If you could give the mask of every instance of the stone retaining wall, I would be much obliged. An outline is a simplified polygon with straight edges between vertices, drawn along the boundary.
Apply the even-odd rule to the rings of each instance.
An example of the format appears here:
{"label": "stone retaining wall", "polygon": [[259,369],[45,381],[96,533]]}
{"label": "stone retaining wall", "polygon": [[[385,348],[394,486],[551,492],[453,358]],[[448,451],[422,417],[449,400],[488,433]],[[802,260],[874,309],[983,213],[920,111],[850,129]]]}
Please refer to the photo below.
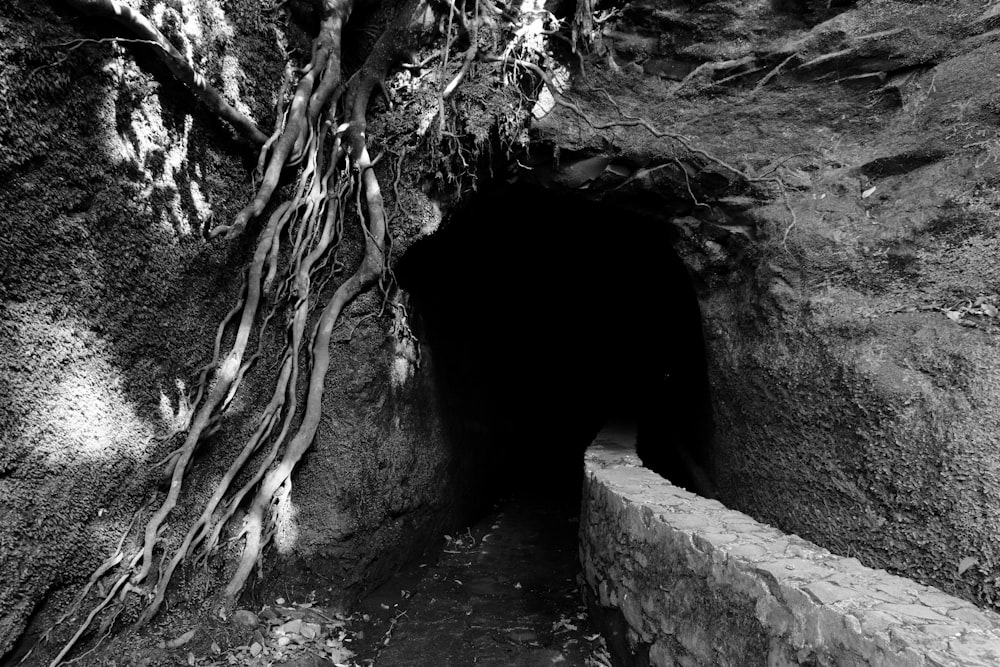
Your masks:
{"label": "stone retaining wall", "polygon": [[617,665],[695,666],[868,665],[889,666],[1000,665],[1000,616],[930,587],[865,566],[855,559],[836,556],[818,546],[674,486],[642,466],[634,453],[631,434],[606,428],[587,451],[581,531],[581,554],[592,610],[601,623]]}

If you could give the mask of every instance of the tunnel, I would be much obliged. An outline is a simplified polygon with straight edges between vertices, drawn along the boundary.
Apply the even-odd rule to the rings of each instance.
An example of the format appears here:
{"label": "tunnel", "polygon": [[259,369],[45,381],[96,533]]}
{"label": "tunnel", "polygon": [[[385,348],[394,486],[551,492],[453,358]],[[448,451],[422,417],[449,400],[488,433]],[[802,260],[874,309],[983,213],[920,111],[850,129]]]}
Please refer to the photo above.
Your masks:
{"label": "tunnel", "polygon": [[584,450],[609,420],[637,427],[637,450],[645,465],[676,484],[708,496],[712,494],[713,468],[711,410],[701,321],[695,289],[674,248],[669,213],[643,216],[578,196],[519,185],[502,184],[480,190],[433,234],[415,244],[397,263],[398,284],[409,293],[415,333],[429,348],[438,395],[448,427],[468,466],[457,473],[484,501],[501,494],[530,490],[574,503],[578,502]]}

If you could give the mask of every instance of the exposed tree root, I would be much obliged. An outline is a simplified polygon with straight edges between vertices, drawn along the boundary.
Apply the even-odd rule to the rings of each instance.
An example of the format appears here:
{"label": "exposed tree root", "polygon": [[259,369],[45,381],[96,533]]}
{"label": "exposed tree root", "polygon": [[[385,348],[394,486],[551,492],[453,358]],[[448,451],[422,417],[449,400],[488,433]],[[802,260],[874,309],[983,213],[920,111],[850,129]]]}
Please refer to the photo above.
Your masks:
{"label": "exposed tree root", "polygon": [[85,14],[111,19],[125,27],[139,39],[157,46],[154,52],[178,80],[188,87],[200,101],[216,114],[234,126],[238,131],[256,144],[264,144],[267,140],[267,136],[261,132],[253,122],[227,102],[218,91],[208,84],[204,77],[190,66],[181,54],[145,16],[117,0],[66,0],[69,5]]}
{"label": "exposed tree root", "polygon": [[535,63],[519,59],[510,59],[503,56],[489,56],[490,60],[500,62],[512,61],[517,65],[535,74],[550,91],[556,104],[570,110],[596,131],[620,127],[641,127],[656,138],[667,138],[676,142],[689,152],[719,166],[748,183],[772,183],[778,186],[785,195],[785,202],[794,217],[794,213],[787,201],[786,185],[778,176],[761,177],[750,175],[705,150],[694,145],[689,138],[679,133],[659,128],[646,118],[624,114],[607,91],[601,90],[622,116],[621,120],[602,121],[591,117],[577,103],[566,96],[553,80],[551,75]]}
{"label": "exposed tree root", "polygon": [[325,14],[319,34],[313,43],[312,57],[297,85],[281,131],[273,141],[268,141],[260,157],[263,163],[265,153],[269,155],[266,168],[262,169],[262,181],[254,198],[236,217],[231,224],[216,227],[208,234],[212,239],[224,233],[229,240],[240,235],[248,222],[259,215],[270,200],[279,183],[282,171],[294,156],[298,156],[314,146],[306,145],[316,140],[316,123],[320,110],[329,103],[341,80],[341,60],[340,53],[343,27],[350,15],[354,0],[324,0]]}
{"label": "exposed tree root", "polygon": [[[395,19],[376,42],[364,63],[348,83],[343,113],[351,119],[337,128],[345,134],[348,147],[347,156],[356,175],[355,186],[359,203],[356,208],[365,233],[365,253],[356,271],[338,287],[319,317],[312,343],[312,367],[307,387],[305,411],[297,431],[284,449],[283,457],[277,466],[267,472],[251,504],[244,525],[245,546],[238,568],[224,592],[227,601],[232,602],[244,586],[271,534],[266,529],[266,521],[280,488],[290,484],[291,473],[311,445],[319,425],[326,374],[330,363],[329,347],[331,335],[345,306],[382,277],[385,271],[385,246],[387,223],[382,195],[367,148],[365,135],[367,107],[372,94],[392,65],[408,47],[411,27],[424,4],[424,0],[407,0]],[[315,252],[306,256],[298,278],[300,295],[308,294],[308,268],[322,253]],[[316,92],[328,95],[334,87],[319,85]],[[303,298],[301,323],[305,322],[305,300]],[[359,204],[363,194],[364,205]]]}
{"label": "exposed tree root", "polygon": [[[124,558],[123,546],[138,518],[149,505],[149,502],[136,511],[119,540],[114,553],[99,566],[91,576],[70,607],[64,611],[51,627],[47,629],[33,646],[20,660],[17,664],[24,664],[40,645],[48,642],[52,631],[74,616],[75,616],[93,588],[108,572],[119,565]],[[104,608],[100,607],[90,613],[84,623],[76,632],[51,664],[56,665],[73,647],[89,626],[95,616]]]}
{"label": "exposed tree root", "polygon": [[[212,361],[202,369],[183,443],[162,462],[169,467],[169,488],[142,530],[139,548],[129,560],[121,550],[94,572],[95,582],[117,570],[113,584],[58,654],[53,665],[64,659],[102,611],[112,621],[122,609],[117,604],[134,591],[148,597],[136,625],[146,624],[162,606],[173,574],[186,559],[205,559],[218,547],[222,534],[248,496],[252,496],[241,535],[246,537],[241,560],[224,592],[225,603],[233,605],[274,531],[269,525],[274,500],[288,490],[292,472],[313,441],[319,424],[325,380],[330,364],[330,337],[348,303],[385,275],[387,220],[381,191],[366,144],[366,116],[369,100],[392,66],[408,47],[413,25],[426,0],[407,0],[372,48],[360,69],[345,83],[342,74],[342,31],[351,14],[352,0],[325,0],[321,31],[314,41],[310,63],[305,67],[275,133],[268,139],[255,130],[254,138],[262,144],[260,185],[253,199],[229,225],[215,228],[210,235],[235,237],[269,204],[286,165],[300,164],[292,196],[274,209],[259,234],[240,299],[216,330]],[[265,330],[281,303],[287,310],[286,344],[271,397],[251,437],[245,443],[180,543],[171,551],[162,551],[161,533],[180,498],[193,454],[207,435],[213,431],[246,372],[263,349]],[[314,278],[320,269],[339,270],[336,250],[346,233],[345,218],[353,213],[361,222],[365,252],[353,274],[339,285],[317,318],[312,311]],[[183,66],[179,55],[144,18],[113,0],[94,1],[70,0],[72,5],[91,14],[111,16],[161,46],[174,73],[206,95],[205,81]],[[309,377],[300,382],[301,352],[312,323]],[[234,494],[232,484],[245,471],[250,477]],[[248,344],[256,331],[258,349],[247,357]],[[305,407],[299,415],[298,394],[304,389]],[[261,323],[259,314],[264,303],[272,305]],[[221,347],[227,334],[233,338],[224,354]],[[282,237],[289,239],[289,248],[282,248]],[[245,470],[252,459],[256,468]]]}
{"label": "exposed tree root", "polygon": [[[783,248],[788,251],[787,242],[790,234],[797,224],[797,215],[788,195],[788,187],[780,176],[760,175],[752,176],[712,154],[696,146],[684,135],[659,128],[648,119],[624,114],[616,101],[606,90],[601,90],[624,120],[606,121],[599,121],[591,117],[575,102],[570,99],[557,87],[550,74],[534,63],[516,59],[516,64],[532,72],[538,76],[551,93],[555,103],[570,110],[594,129],[608,129],[616,127],[641,127],[657,138],[668,138],[678,143],[690,153],[697,155],[721,167],[746,183],[770,183],[778,188],[783,204],[789,215],[788,223],[783,233],[781,243]],[[689,174],[677,160],[685,181],[688,192],[696,206],[704,206],[704,203],[698,201],[691,188]],[[772,73],[763,79],[760,85],[764,85],[779,72],[781,68],[795,56],[788,57],[774,69]],[[500,61],[508,58],[495,57]]]}
{"label": "exposed tree root", "polygon": [[[331,337],[349,303],[376,284],[386,290],[388,217],[366,137],[369,101],[424,26],[422,20],[428,0],[402,0],[358,69],[348,77],[343,74],[342,33],[352,14],[353,0],[323,0],[323,19],[307,65],[303,69],[272,136],[254,135],[263,146],[258,164],[259,184],[252,199],[229,224],[213,228],[210,237],[237,237],[271,204],[286,166],[299,167],[288,198],[275,206],[260,230],[239,299],[216,330],[211,361],[201,369],[197,391],[182,424],[186,429],[184,441],[164,459],[170,486],[138,535],[95,573],[93,579],[112,583],[52,664],[65,658],[99,615],[103,614],[102,635],[125,608],[125,601],[137,597],[143,602],[135,626],[147,624],[164,604],[173,575],[186,562],[203,562],[220,547],[240,510],[246,510],[242,528],[232,541],[244,540],[240,560],[222,594],[222,610],[231,609],[274,533],[273,516],[277,500],[289,491],[294,470],[312,444],[319,427],[326,376],[331,364]],[[221,417],[250,368],[263,353],[272,322],[282,319],[284,343],[272,392],[251,436],[241,445],[195,521],[180,536],[165,529],[181,498],[195,451],[220,424]],[[440,100],[451,97],[481,57],[477,36],[480,23],[479,2],[451,8],[469,44],[457,72],[437,81]],[[71,0],[72,5],[92,14],[112,16],[143,37],[165,42],[161,50],[179,67],[179,56],[144,18],[113,0]],[[343,278],[337,252],[344,238],[356,238],[365,249],[352,274]],[[341,280],[318,314],[317,297],[328,280]],[[200,86],[205,83],[188,70],[185,76]]]}
{"label": "exposed tree root", "polygon": [[254,499],[247,517],[245,529],[246,541],[239,567],[225,590],[226,600],[233,601],[245,584],[267,541],[264,536],[265,513],[269,510],[279,488],[290,481],[291,473],[313,442],[320,420],[325,380],[330,360],[329,347],[331,334],[344,307],[358,295],[382,276],[384,269],[384,244],[386,229],[383,203],[366,148],[362,148],[359,164],[369,213],[365,256],[355,273],[338,288],[321,315],[312,346],[313,365],[309,381],[305,413],[298,431],[285,448],[284,455],[278,466],[268,471]]}

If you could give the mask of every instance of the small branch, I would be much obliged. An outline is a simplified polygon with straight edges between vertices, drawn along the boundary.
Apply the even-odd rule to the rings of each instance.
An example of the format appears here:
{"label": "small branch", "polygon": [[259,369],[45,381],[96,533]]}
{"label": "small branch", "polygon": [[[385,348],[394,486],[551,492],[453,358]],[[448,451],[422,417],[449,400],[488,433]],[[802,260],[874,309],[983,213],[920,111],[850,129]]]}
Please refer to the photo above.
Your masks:
{"label": "small branch", "polygon": [[477,29],[474,27],[471,33],[473,42],[469,49],[466,51],[463,63],[459,72],[444,89],[441,94],[442,100],[447,100],[458,88],[462,81],[469,71],[478,54],[478,47],[476,43]]}
{"label": "small branch", "polygon": [[681,89],[700,75],[706,71],[713,73],[722,70],[730,70],[754,62],[753,56],[745,56],[745,57],[733,60],[714,62],[706,62],[699,65],[692,71],[680,82],[670,90],[670,95],[674,95]]}
{"label": "small branch", "polygon": [[787,253],[787,241],[789,235],[797,223],[797,217],[795,212],[790,203],[786,189],[782,188],[783,201],[786,208],[790,215],[790,222],[784,232],[782,239],[782,245]]}
{"label": "small branch", "polygon": [[423,69],[434,60],[441,55],[441,51],[436,51],[417,63],[403,63],[401,65],[404,69],[421,70]]}
{"label": "small branch", "polygon": [[796,52],[786,58],[775,67],[757,83],[748,96],[752,98],[769,82],[776,76],[779,74],[783,67],[798,56]]}
{"label": "small branch", "polygon": [[64,47],[69,47],[58,60],[35,68],[27,75],[29,79],[42,70],[57,66],[69,59],[71,53],[85,44],[99,44],[110,43],[119,44],[123,43],[152,45],[160,48],[159,42],[146,39],[135,39],[112,37],[111,38],[91,39],[86,38],[76,39],[50,45],[51,48]]}
{"label": "small branch", "polygon": [[674,157],[672,158],[684,176],[688,193],[696,207],[703,207],[708,208],[708,205],[698,200],[694,194],[691,187],[689,176],[686,169],[678,158]]}
{"label": "small branch", "polygon": [[[514,63],[536,73],[548,87],[556,104],[571,110],[592,128],[598,130],[620,127],[641,127],[657,138],[668,138],[678,143],[691,153],[698,155],[719,166],[749,183],[773,183],[780,188],[784,204],[790,215],[790,222],[783,236],[783,246],[797,222],[797,218],[789,200],[786,185],[780,177],[752,177],[741,170],[702,149],[695,147],[685,136],[658,128],[645,118],[625,116],[625,120],[604,122],[593,119],[578,104],[567,98],[553,82],[551,76],[536,64],[513,58]],[[506,62],[511,59],[499,56],[488,56],[486,60],[492,62]],[[615,105],[620,114],[621,109]]]}
{"label": "small branch", "polygon": [[[576,114],[595,130],[602,130],[617,127],[641,127],[645,129],[656,138],[668,138],[677,142],[690,152],[701,156],[749,182],[759,181],[764,179],[754,179],[737,168],[699,148],[693,146],[687,138],[677,133],[659,129],[648,120],[644,118],[627,116],[625,120],[604,122],[593,119],[574,102],[570,100],[563,94],[544,70],[536,64],[518,59],[513,59],[516,64],[530,70],[540,77],[550,90],[556,103],[569,109]],[[486,58],[489,62],[502,62],[508,59],[496,56],[491,56]]]}

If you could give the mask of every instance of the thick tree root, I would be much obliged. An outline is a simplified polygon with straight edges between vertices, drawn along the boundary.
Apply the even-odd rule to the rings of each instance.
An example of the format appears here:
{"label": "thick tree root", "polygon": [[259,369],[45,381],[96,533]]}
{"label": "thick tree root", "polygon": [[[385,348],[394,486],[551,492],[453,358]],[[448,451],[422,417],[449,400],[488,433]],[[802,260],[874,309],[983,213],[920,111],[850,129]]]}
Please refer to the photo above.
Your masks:
{"label": "thick tree root", "polygon": [[236,217],[231,224],[214,228],[209,235],[212,239],[224,233],[229,240],[240,235],[248,222],[259,215],[270,200],[279,182],[282,171],[292,158],[302,154],[309,148],[308,144],[316,139],[316,123],[321,109],[329,103],[340,85],[342,28],[350,16],[354,0],[324,0],[324,15],[319,34],[313,42],[312,57],[297,85],[281,132],[274,141],[268,141],[261,155],[261,162],[269,151],[266,169],[262,169],[262,181],[254,198]]}
{"label": "thick tree root", "polygon": [[[314,41],[312,58],[299,81],[281,128],[263,149],[269,154],[258,193],[231,225],[214,229],[212,235],[236,236],[266,206],[278,184],[283,167],[295,161],[303,162],[293,197],[276,208],[261,233],[248,274],[245,301],[233,345],[220,364],[214,385],[196,410],[185,441],[174,460],[170,491],[146,527],[141,566],[131,583],[139,585],[151,570],[158,531],[175,505],[191,455],[217,412],[224,408],[249,364],[241,363],[262,295],[272,294],[282,254],[279,240],[286,229],[292,242],[288,260],[291,273],[277,289],[276,299],[291,297],[287,347],[273,393],[256,430],[235,459],[181,543],[158,574],[151,601],[137,623],[146,624],[160,608],[175,569],[197,551],[205,559],[217,546],[222,532],[250,491],[255,491],[242,532],[245,542],[242,558],[223,595],[230,606],[244,586],[273,532],[268,526],[273,501],[315,438],[320,418],[325,378],[330,363],[329,340],[345,306],[384,275],[387,222],[381,192],[365,142],[365,116],[370,95],[408,43],[409,26],[424,0],[409,0],[375,45],[365,63],[345,87],[341,82],[341,32],[351,10],[350,0],[327,0],[320,34]],[[311,347],[312,366],[306,383],[305,409],[296,427],[299,353],[310,318],[312,273],[344,236],[344,218],[354,191],[362,204],[355,207],[364,228],[365,254],[356,271],[337,288],[316,322]],[[247,483],[223,504],[233,482],[260,447],[270,439],[272,445]],[[346,89],[343,111],[348,120],[335,129],[327,158],[327,140],[337,117],[337,103]],[[330,119],[321,117],[325,108]]]}
{"label": "thick tree root", "polygon": [[[285,447],[283,456],[277,467],[268,470],[251,504],[244,525],[245,546],[238,568],[224,591],[225,598],[230,605],[245,585],[271,534],[266,525],[272,505],[280,489],[289,484],[292,472],[312,443],[319,425],[326,376],[330,361],[330,337],[344,308],[357,296],[381,278],[384,273],[387,224],[382,195],[366,145],[365,132],[367,105],[377,85],[383,80],[389,68],[408,46],[411,26],[423,6],[423,0],[408,0],[397,16],[375,44],[368,58],[348,84],[344,108],[351,120],[337,128],[345,133],[349,148],[347,155],[357,173],[357,182],[353,185],[364,198],[364,206],[357,207],[365,232],[365,254],[355,273],[340,285],[320,315],[313,337],[312,350],[312,367],[307,387],[305,412],[297,431]],[[321,82],[316,91],[332,91],[336,86],[324,86]],[[309,289],[299,281],[299,294]],[[317,109],[310,104],[310,116]],[[367,209],[367,226],[363,221]],[[262,464],[258,475],[266,469]],[[273,459],[264,462],[269,467]]]}
{"label": "thick tree root", "polygon": [[332,332],[344,307],[382,276],[384,271],[384,247],[387,228],[381,194],[366,147],[361,144],[358,165],[361,172],[361,186],[364,190],[369,217],[367,230],[365,255],[355,273],[338,288],[321,314],[312,345],[313,362],[309,380],[305,413],[298,430],[285,449],[284,455],[278,466],[268,472],[255,497],[247,517],[245,529],[246,541],[242,557],[236,572],[224,592],[227,601],[233,602],[244,586],[266,543],[264,529],[265,513],[269,510],[279,488],[288,482],[292,472],[312,443],[319,425],[326,376],[330,361],[329,345]]}
{"label": "thick tree root", "polygon": [[117,0],[66,0],[68,4],[82,13],[111,19],[122,25],[140,39],[154,44],[159,47],[153,51],[178,80],[188,87],[196,97],[217,115],[231,124],[242,134],[256,144],[264,144],[268,139],[251,120],[228,103],[205,79],[189,65],[182,55],[145,16]]}
{"label": "thick tree root", "polygon": [[153,563],[153,552],[160,527],[175,506],[182,489],[183,478],[190,460],[201,438],[211,424],[217,409],[221,407],[238,375],[257,312],[261,297],[263,268],[276,234],[279,216],[277,211],[261,235],[248,273],[247,284],[247,295],[233,345],[219,367],[215,383],[204,400],[197,408],[184,443],[180,449],[174,465],[167,497],[146,525],[141,568],[132,580],[133,585],[141,583],[149,573]]}
{"label": "thick tree root", "polygon": [[[169,489],[142,529],[132,557],[116,554],[95,575],[95,580],[115,577],[111,587],[55,661],[64,659],[99,613],[112,623],[130,593],[145,596],[137,627],[149,622],[163,605],[174,574],[183,563],[207,559],[223,543],[223,535],[242,508],[247,515],[236,539],[244,539],[241,557],[222,595],[223,608],[232,608],[274,533],[273,516],[276,500],[289,491],[294,470],[312,444],[319,427],[327,372],[331,364],[331,337],[345,309],[360,294],[383,281],[387,271],[388,220],[381,190],[367,146],[367,110],[371,97],[412,42],[428,0],[403,0],[358,70],[345,82],[342,72],[342,32],[351,15],[354,0],[323,0],[323,20],[307,66],[303,69],[286,110],[278,109],[279,125],[270,138],[260,135],[259,187],[246,207],[227,225],[212,229],[211,236],[237,237],[270,204],[286,166],[299,166],[290,197],[274,207],[259,233],[240,298],[216,331],[211,362],[201,369],[198,389],[189,413],[184,442],[162,461],[169,469]],[[273,389],[251,437],[240,447],[196,519],[178,539],[170,540],[165,526],[181,498],[194,452],[219,425],[222,415],[253,363],[265,350],[265,331],[273,320],[284,319],[285,343]],[[113,0],[70,0],[72,5],[88,13],[113,16],[139,35],[163,42],[162,51],[179,68],[183,60],[145,19]],[[471,41],[458,74],[441,91],[451,96],[479,58],[476,36],[478,5],[468,5],[459,18]],[[353,273],[341,279],[337,251],[344,237],[359,234],[365,251]],[[342,280],[319,313],[315,312],[317,296],[329,279]],[[205,83],[187,69],[185,76],[200,86]],[[358,227],[346,224],[353,215],[361,221]],[[308,360],[308,376],[299,377]],[[247,350],[256,335],[256,350]],[[465,12],[474,13],[471,25]]]}

